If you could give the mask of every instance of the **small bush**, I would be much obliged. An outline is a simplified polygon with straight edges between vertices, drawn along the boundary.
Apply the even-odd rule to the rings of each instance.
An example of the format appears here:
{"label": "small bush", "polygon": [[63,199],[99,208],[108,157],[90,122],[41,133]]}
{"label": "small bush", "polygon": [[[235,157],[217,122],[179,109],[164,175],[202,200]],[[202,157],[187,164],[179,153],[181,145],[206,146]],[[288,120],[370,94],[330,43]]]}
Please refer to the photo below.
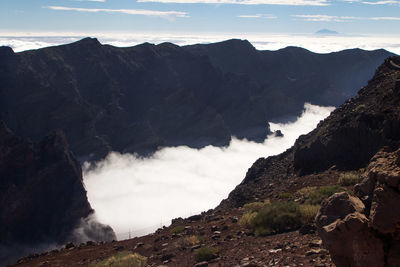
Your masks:
{"label": "small bush", "polygon": [[299,211],[299,204],[292,202],[275,202],[265,207],[264,209],[260,210],[251,222],[251,226],[255,233],[262,235],[268,234],[276,232],[284,232],[297,229],[302,225],[301,219]]}
{"label": "small bush", "polygon": [[242,216],[238,222],[241,226],[248,228],[251,228],[253,220],[257,216],[258,212],[253,212],[249,211]]}
{"label": "small bush", "polygon": [[133,253],[128,251],[124,251],[124,252],[119,253],[104,260],[96,263],[92,263],[87,266],[91,267],[142,267],[146,266],[147,260],[147,258],[137,253]]}
{"label": "small bush", "polygon": [[299,206],[299,210],[303,224],[313,223],[316,215],[318,212],[320,208],[320,205],[311,205],[305,204]]}
{"label": "small bush", "polygon": [[209,261],[218,257],[218,254],[219,252],[217,248],[204,247],[196,250],[194,255],[196,262]]}
{"label": "small bush", "polygon": [[338,183],[342,186],[351,186],[356,184],[359,182],[360,178],[358,174],[352,172],[348,172],[346,173],[342,173],[339,178]]}
{"label": "small bush", "polygon": [[181,225],[179,225],[174,227],[169,231],[173,234],[178,234],[184,232],[185,228],[185,226]]}
{"label": "small bush", "polygon": [[365,104],[361,104],[357,106],[354,110],[356,112],[360,112],[360,111],[365,109],[366,108]]}
{"label": "small bush", "polygon": [[309,198],[312,193],[318,188],[314,186],[312,187],[304,187],[300,189],[296,192],[296,195],[301,196],[299,197]]}
{"label": "small bush", "polygon": [[281,193],[279,197],[281,198],[279,199],[289,199],[293,198],[293,195],[291,193],[285,192],[286,193]]}
{"label": "small bush", "polygon": [[271,203],[270,202],[269,200],[265,200],[264,202],[254,202],[246,204],[243,207],[246,212],[257,212],[263,208],[267,205]]}
{"label": "small bush", "polygon": [[332,185],[330,186],[324,186],[317,189],[312,192],[311,193],[309,197],[308,203],[314,205],[321,204],[322,201],[327,198],[336,193],[346,191],[338,185]]}
{"label": "small bush", "polygon": [[191,236],[187,236],[179,240],[178,245],[179,243],[179,247],[186,247],[193,246],[200,243],[200,241],[198,237],[193,235]]}

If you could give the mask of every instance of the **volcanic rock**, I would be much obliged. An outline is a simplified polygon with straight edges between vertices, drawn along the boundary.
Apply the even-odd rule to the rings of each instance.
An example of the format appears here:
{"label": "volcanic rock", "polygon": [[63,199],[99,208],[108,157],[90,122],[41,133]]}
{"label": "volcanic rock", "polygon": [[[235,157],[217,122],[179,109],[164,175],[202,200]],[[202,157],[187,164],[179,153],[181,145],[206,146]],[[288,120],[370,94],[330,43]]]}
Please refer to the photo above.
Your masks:
{"label": "volcanic rock", "polygon": [[[400,194],[398,187],[400,176],[400,149],[393,151],[387,147],[375,154],[367,168],[363,182],[355,187],[356,194],[365,202],[368,209],[364,210],[364,206],[359,198],[351,197],[346,193],[335,194],[323,203],[316,219],[318,230],[325,246],[329,249],[332,259],[337,266],[398,266],[400,259],[398,255],[400,244]],[[355,207],[349,209],[343,207]]]}
{"label": "volcanic rock", "polygon": [[291,47],[274,52],[256,50],[248,41],[234,40],[213,44],[181,47],[168,43],[154,45],[147,43],[127,48],[119,48],[100,44],[97,39],[87,38],[71,44],[16,53],[4,46],[0,50],[0,116],[18,136],[38,141],[48,132],[60,128],[66,133],[72,150],[80,161],[92,161],[106,156],[110,151],[135,152],[144,155],[154,152],[161,146],[171,146],[186,145],[197,148],[209,145],[221,146],[228,145],[232,136],[262,142],[269,133],[268,121],[292,118],[301,113],[305,101],[323,105],[338,105],[355,94],[355,90],[371,77],[375,69],[390,53],[383,50],[370,51],[350,50],[328,54],[316,54],[304,49]]}
{"label": "volcanic rock", "polygon": [[81,224],[93,211],[88,202],[82,179],[82,171],[79,163],[68,149],[65,134],[61,131],[56,131],[48,135],[39,143],[34,143],[29,140],[20,138],[13,134],[4,123],[0,122],[0,241],[0,263],[9,262],[21,253],[26,253],[30,250],[64,244],[68,241],[75,241],[80,239],[76,234],[75,230],[80,229],[85,235],[96,227],[97,236],[111,238],[116,238],[111,228],[93,221],[89,224]]}

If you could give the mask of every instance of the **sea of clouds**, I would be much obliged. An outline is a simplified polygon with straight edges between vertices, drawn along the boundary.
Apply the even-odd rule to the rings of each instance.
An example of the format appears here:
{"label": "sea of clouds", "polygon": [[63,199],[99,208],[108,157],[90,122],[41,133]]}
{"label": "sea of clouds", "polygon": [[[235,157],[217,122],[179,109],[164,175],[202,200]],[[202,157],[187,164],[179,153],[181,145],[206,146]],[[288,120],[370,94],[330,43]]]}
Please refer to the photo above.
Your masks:
{"label": "sea of clouds", "polygon": [[122,47],[133,46],[145,42],[157,44],[165,42],[170,42],[180,45],[187,45],[201,43],[209,43],[221,41],[233,38],[248,39],[258,50],[277,50],[289,46],[295,46],[302,47],[314,52],[321,53],[326,53],[338,51],[346,49],[357,48],[368,50],[378,49],[382,48],[400,55],[400,35],[392,35],[388,36],[382,35],[327,35],[305,34],[290,34],[224,33],[138,33],[55,33],[51,32],[33,33],[26,33],[22,32],[10,33],[0,32],[0,45],[9,46],[17,52],[73,42],[88,36],[98,38],[101,43]]}
{"label": "sea of clouds", "polygon": [[84,183],[87,190],[89,200],[96,213],[97,219],[102,223],[109,224],[115,231],[119,240],[152,232],[159,227],[170,224],[171,219],[179,217],[187,217],[215,207],[241,182],[253,162],[259,158],[281,153],[292,146],[299,135],[307,133],[316,127],[317,123],[329,115],[334,107],[322,107],[309,104],[305,104],[303,113],[293,122],[284,124],[276,123],[269,123],[272,131],[281,130],[285,137],[268,136],[263,144],[233,138],[228,147],[220,147],[208,146],[201,149],[194,149],[184,146],[164,148],[158,151],[150,158],[140,158],[130,154],[110,153],[106,159],[94,166],[85,163],[84,170]]}

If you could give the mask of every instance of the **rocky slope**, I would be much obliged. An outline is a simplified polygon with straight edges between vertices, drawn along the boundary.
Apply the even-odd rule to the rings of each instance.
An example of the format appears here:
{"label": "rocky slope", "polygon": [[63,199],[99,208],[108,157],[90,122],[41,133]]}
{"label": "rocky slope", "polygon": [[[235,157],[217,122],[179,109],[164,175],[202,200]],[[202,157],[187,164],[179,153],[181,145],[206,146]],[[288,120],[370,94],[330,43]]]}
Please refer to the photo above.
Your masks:
{"label": "rocky slope", "polygon": [[257,198],[262,199],[270,197],[271,188],[285,182],[289,178],[301,177],[308,174],[323,173],[331,169],[346,170],[357,170],[367,165],[372,157],[384,146],[396,148],[400,146],[400,108],[399,104],[400,98],[400,67],[396,67],[400,64],[400,57],[394,57],[385,61],[377,70],[373,78],[369,81],[367,86],[363,87],[354,98],[348,100],[338,108],[326,119],[318,124],[317,128],[308,134],[299,137],[294,146],[280,155],[258,159],[248,171],[244,180],[230,194],[228,198],[222,202],[219,208],[225,209],[240,206]]}
{"label": "rocky slope", "polygon": [[[377,70],[373,78],[358,94],[337,109],[312,132],[299,138],[293,147],[280,155],[257,160],[249,170],[243,182],[216,209],[185,219],[179,218],[173,221],[171,226],[160,229],[153,234],[124,241],[102,244],[82,244],[22,259],[16,266],[84,266],[105,259],[122,251],[139,253],[145,257],[149,266],[332,266],[399,266],[399,219],[397,210],[400,206],[399,197],[399,131],[400,108],[399,104],[400,90],[400,56],[388,59]],[[266,236],[258,236],[244,226],[239,220],[245,213],[247,203],[266,200],[284,203],[289,196],[296,203],[303,203],[307,193],[327,185],[337,186],[344,174],[350,173],[358,179],[361,173],[364,180],[356,186],[342,184],[342,193],[335,194],[323,203],[317,218],[317,225],[322,241],[315,232],[315,225],[305,225],[297,231],[287,230],[282,233],[273,233]],[[197,255],[201,248],[217,252],[205,261],[200,262]],[[359,198],[351,196],[347,192],[354,192]]]}
{"label": "rocky slope", "polygon": [[[93,211],[88,202],[82,180],[82,171],[79,163],[68,149],[65,134],[60,131],[56,131],[47,136],[40,143],[34,143],[29,140],[20,138],[13,134],[4,123],[0,121],[0,257],[0,264],[9,263],[19,257],[32,251],[37,251],[64,243],[69,240],[104,239],[109,241],[116,238],[111,228],[100,224],[89,218]],[[75,236],[74,230],[78,231]]]}
{"label": "rocky slope", "polygon": [[337,266],[386,266],[390,267],[400,266],[400,187],[400,150],[393,151],[387,146],[373,157],[365,172],[363,181],[355,186],[355,193],[359,198],[350,196],[346,193],[339,193],[332,196],[324,202],[316,218],[317,226],[324,243],[329,250],[333,260]]}
{"label": "rocky slope", "polygon": [[72,150],[81,161],[101,158],[111,150],[123,152],[151,153],[160,146],[188,145],[194,147],[209,145],[227,145],[232,135],[258,141],[262,141],[268,132],[267,121],[291,118],[301,111],[305,101],[325,105],[339,105],[372,75],[374,70],[390,53],[384,50],[364,51],[357,49],[328,54],[316,54],[303,49],[290,47],[276,51],[258,51],[247,41],[234,40],[213,44],[181,47],[168,43],[154,45],[146,43],[134,47],[120,48],[100,44],[96,39],[87,38],[71,44],[18,53],[14,53],[10,47],[0,47],[0,117],[19,136],[32,138],[36,142],[52,129],[61,128],[66,133]]}

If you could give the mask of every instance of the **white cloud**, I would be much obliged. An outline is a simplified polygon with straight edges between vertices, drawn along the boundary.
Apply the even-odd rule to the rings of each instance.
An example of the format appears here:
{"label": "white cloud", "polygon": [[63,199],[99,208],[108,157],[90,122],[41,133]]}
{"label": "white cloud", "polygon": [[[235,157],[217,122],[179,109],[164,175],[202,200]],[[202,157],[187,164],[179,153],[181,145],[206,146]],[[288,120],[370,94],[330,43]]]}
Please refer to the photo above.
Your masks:
{"label": "white cloud", "polygon": [[171,19],[174,18],[180,17],[180,18],[184,17],[188,17],[188,13],[184,12],[176,11],[157,11],[153,10],[135,9],[106,9],[84,8],[69,7],[59,6],[47,6],[43,8],[45,8],[53,10],[62,11],[70,11],[83,12],[96,13],[100,12],[113,13],[119,13],[131,15],[138,15],[151,16],[167,18]]}
{"label": "white cloud", "polygon": [[326,117],[334,109],[306,104],[304,113],[296,122],[287,124],[271,124],[271,130],[282,130],[284,137],[280,138],[270,136],[263,144],[241,140],[233,139],[228,147],[224,148],[209,146],[202,149],[193,149],[183,146],[171,148],[165,148],[157,152],[150,158],[139,158],[129,154],[112,153],[94,169],[84,168],[84,181],[88,194],[88,198],[97,215],[100,222],[111,225],[118,235],[120,239],[128,236],[127,232],[131,229],[133,235],[139,235],[154,231],[163,224],[169,224],[171,219],[182,216],[186,217],[215,207],[244,178],[247,170],[256,159],[279,153],[292,146],[297,137],[312,130],[320,120]]}
{"label": "white cloud", "polygon": [[315,21],[334,22],[350,22],[356,19],[358,19],[357,17],[343,16],[339,16],[323,15],[317,14],[319,15],[293,15],[293,17],[300,18],[304,20],[305,21]]}
{"label": "white cloud", "polygon": [[329,0],[139,0],[136,2],[146,2],[169,3],[190,4],[194,3],[209,4],[229,4],[250,5],[277,5],[300,6],[325,6],[330,5]]}
{"label": "white cloud", "polygon": [[386,1],[382,1],[370,2],[365,1],[361,2],[364,4],[371,5],[400,5],[400,1],[390,0]]}
{"label": "white cloud", "polygon": [[352,22],[356,20],[372,20],[377,21],[381,20],[392,21],[400,21],[400,17],[362,17],[344,16],[340,16],[324,15],[319,14],[315,15],[291,15],[294,17],[299,18],[305,21],[326,22]]}
{"label": "white cloud", "polygon": [[253,15],[240,15],[236,17],[243,18],[257,18],[272,19],[276,19],[277,17],[273,15],[269,14],[257,14]]}
{"label": "white cloud", "polygon": [[368,19],[373,20],[383,20],[396,21],[400,21],[400,17],[372,17]]}

